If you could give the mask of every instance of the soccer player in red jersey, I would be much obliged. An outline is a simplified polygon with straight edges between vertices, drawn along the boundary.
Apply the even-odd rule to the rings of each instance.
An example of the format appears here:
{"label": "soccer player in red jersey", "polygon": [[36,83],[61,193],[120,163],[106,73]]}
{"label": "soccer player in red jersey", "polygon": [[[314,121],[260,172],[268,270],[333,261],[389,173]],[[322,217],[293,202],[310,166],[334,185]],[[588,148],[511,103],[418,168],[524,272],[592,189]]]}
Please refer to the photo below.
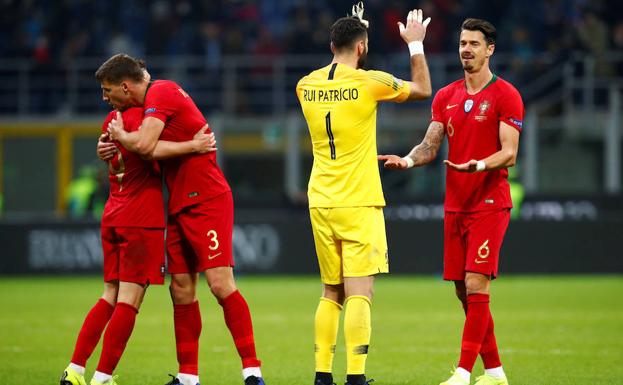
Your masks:
{"label": "soccer player in red jersey", "polygon": [[[108,162],[109,170],[110,194],[105,206],[101,224],[101,232],[104,260],[104,293],[88,314],[81,328],[71,361],[61,377],[60,385],[85,385],[84,375],[86,363],[97,344],[105,328],[102,352],[91,385],[116,384],[112,374],[120,359],[134,327],[136,317],[148,284],[164,284],[164,215],[161,176],[158,164],[153,161],[146,161],[116,143],[108,142],[107,149],[112,156]],[[214,151],[214,138],[204,134],[204,128],[193,140],[183,143],[160,144],[156,153],[157,158],[195,151]],[[123,111],[122,118],[130,131],[136,131],[140,126],[143,115],[141,108],[130,108]],[[105,140],[109,122],[118,116],[113,111],[107,117],[103,125],[103,134],[100,140]]]}
{"label": "soccer player in red jersey", "polygon": [[[196,287],[199,271],[204,273],[211,291],[223,308],[224,317],[242,361],[243,377],[246,385],[264,384],[260,368],[261,363],[256,356],[252,322],[248,305],[236,286],[233,274],[232,236],[233,226],[233,201],[230,188],[216,161],[215,153],[199,155],[189,155],[170,158],[162,162],[167,187],[170,195],[168,206],[167,241],[168,270],[172,277],[170,289],[174,307],[174,320],[179,373],[169,384],[197,385],[198,381],[198,343],[201,330],[201,318],[196,293]],[[125,147],[144,157],[152,157],[159,140],[182,141],[190,139],[196,130],[206,124],[206,120],[188,94],[176,83],[166,80],[149,81],[131,75],[138,73],[144,64],[138,60],[122,54],[113,56],[99,68],[96,75],[103,89],[111,91],[111,97],[131,105],[143,107],[144,117],[140,130],[135,132],[126,132],[121,119],[113,120],[109,126],[110,135]]]}
{"label": "soccer player in red jersey", "polygon": [[521,96],[512,85],[491,72],[488,62],[495,49],[496,29],[490,22],[477,19],[466,19],[461,26],[459,53],[465,76],[438,91],[434,97],[431,122],[424,139],[403,158],[393,155],[379,155],[379,160],[385,160],[385,168],[400,169],[423,166],[434,159],[446,135],[448,139],[449,149],[448,160],[443,161],[447,166],[444,229],[444,279],[454,281],[457,295],[466,313],[459,364],[452,376],[440,385],[466,385],[470,383],[470,374],[479,353],[484,361],[485,374],[477,378],[476,385],[508,385],[499,356],[494,330],[494,323],[489,309],[490,283],[498,274],[499,251],[509,222],[511,202],[507,168],[515,165],[524,112]]}

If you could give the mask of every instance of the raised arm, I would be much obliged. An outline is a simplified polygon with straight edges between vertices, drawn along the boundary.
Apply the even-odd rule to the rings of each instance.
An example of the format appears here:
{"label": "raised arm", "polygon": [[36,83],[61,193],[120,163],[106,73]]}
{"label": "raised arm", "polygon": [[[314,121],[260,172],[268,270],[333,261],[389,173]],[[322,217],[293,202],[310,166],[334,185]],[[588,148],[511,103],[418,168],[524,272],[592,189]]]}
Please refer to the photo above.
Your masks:
{"label": "raised arm", "polygon": [[500,121],[499,133],[499,137],[501,145],[501,149],[489,156],[481,160],[472,159],[466,163],[460,164],[455,164],[447,160],[443,161],[447,166],[461,172],[465,172],[488,171],[515,166],[518,149],[519,137],[519,131],[506,123]]}
{"label": "raised arm", "polygon": [[429,98],[432,94],[432,89],[429,71],[423,49],[423,43],[426,33],[427,27],[430,21],[430,17],[423,21],[422,10],[416,9],[408,13],[406,28],[401,22],[398,23],[400,34],[403,39],[408,45],[410,54],[411,80],[409,83],[410,89],[410,93],[407,100],[421,100]]}
{"label": "raised arm", "polygon": [[378,160],[385,161],[384,167],[390,169],[406,169],[412,167],[419,167],[427,164],[434,160],[443,141],[445,133],[443,124],[439,122],[434,121],[430,123],[425,136],[421,143],[414,147],[406,157],[402,158],[396,155],[378,155]]}

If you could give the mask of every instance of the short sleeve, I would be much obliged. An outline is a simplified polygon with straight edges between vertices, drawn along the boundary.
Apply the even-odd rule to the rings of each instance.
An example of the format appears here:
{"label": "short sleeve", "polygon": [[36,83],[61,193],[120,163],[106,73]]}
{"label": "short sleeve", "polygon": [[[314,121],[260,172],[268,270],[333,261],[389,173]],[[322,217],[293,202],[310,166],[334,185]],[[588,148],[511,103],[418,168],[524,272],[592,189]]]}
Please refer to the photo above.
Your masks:
{"label": "short sleeve", "polygon": [[367,85],[374,99],[378,101],[389,101],[402,102],[406,100],[410,94],[410,87],[408,82],[397,78],[388,73],[380,71],[366,71],[367,77]]}
{"label": "short sleeve", "polygon": [[511,86],[500,96],[499,101],[500,104],[498,117],[499,121],[506,123],[521,132],[524,118],[524,105],[520,94],[515,88]]}
{"label": "short sleeve", "polygon": [[431,122],[434,121],[439,122],[445,125],[443,113],[444,109],[443,108],[443,89],[435,94],[431,107]]}
{"label": "short sleeve", "polygon": [[176,102],[179,96],[174,94],[172,91],[178,91],[168,84],[154,84],[148,91],[145,100],[143,114],[144,112],[144,118],[153,117],[158,119],[165,123],[175,113],[176,107],[175,109]]}

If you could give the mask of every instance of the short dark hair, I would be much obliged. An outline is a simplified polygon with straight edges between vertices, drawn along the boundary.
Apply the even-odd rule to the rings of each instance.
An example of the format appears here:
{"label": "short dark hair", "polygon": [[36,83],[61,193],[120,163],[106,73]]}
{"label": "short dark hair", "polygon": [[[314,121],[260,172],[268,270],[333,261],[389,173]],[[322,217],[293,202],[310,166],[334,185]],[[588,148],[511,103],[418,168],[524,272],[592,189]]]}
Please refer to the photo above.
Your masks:
{"label": "short dark hair", "polygon": [[461,26],[461,30],[478,31],[482,32],[488,45],[495,44],[497,36],[497,32],[495,27],[489,22],[485,20],[473,18],[468,18],[464,20]]}
{"label": "short dark hair", "polygon": [[354,17],[344,17],[337,20],[330,28],[330,38],[333,45],[337,51],[341,51],[342,49],[352,47],[356,40],[367,37],[367,30],[364,24],[358,19]]}
{"label": "short dark hair", "polygon": [[145,62],[140,59],[136,59],[126,54],[116,54],[110,58],[99,67],[95,74],[96,79],[101,83],[105,81],[106,82],[114,84],[120,84],[122,81],[127,79],[139,82],[144,79]]}

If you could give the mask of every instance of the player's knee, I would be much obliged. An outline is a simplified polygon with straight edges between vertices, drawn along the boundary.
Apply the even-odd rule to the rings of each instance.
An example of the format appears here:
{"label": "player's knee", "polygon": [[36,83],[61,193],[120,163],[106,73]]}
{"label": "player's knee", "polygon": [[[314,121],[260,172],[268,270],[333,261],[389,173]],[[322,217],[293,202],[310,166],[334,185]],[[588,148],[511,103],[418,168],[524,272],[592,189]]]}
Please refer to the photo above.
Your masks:
{"label": "player's knee", "polygon": [[374,288],[372,287],[370,287],[368,291],[367,296],[370,300],[372,300],[374,295]]}
{"label": "player's knee", "polygon": [[119,289],[119,283],[117,282],[106,282],[104,286],[104,290],[102,296],[102,298],[110,304],[113,305],[117,302],[118,293]]}
{"label": "player's knee", "polygon": [[215,297],[222,300],[228,296],[236,290],[235,285],[227,280],[217,280],[209,281],[209,286],[212,293]]}
{"label": "player's knee", "polygon": [[342,284],[336,285],[332,285],[324,284],[323,291],[323,297],[324,297],[333,301],[340,304],[344,304],[345,296],[344,285]]}
{"label": "player's knee", "polygon": [[466,294],[471,294],[480,293],[484,294],[488,293],[488,280],[486,276],[478,274],[480,275],[474,275],[466,277],[465,282]]}
{"label": "player's knee", "polygon": [[353,296],[363,296],[367,297],[371,300],[373,299],[374,291],[372,287],[368,287],[370,288],[365,288],[347,289],[345,293],[345,297],[347,298]]}
{"label": "player's knee", "polygon": [[174,303],[179,304],[190,303],[194,301],[195,297],[195,289],[194,285],[181,281],[173,279],[169,287],[170,294],[172,299]]}

